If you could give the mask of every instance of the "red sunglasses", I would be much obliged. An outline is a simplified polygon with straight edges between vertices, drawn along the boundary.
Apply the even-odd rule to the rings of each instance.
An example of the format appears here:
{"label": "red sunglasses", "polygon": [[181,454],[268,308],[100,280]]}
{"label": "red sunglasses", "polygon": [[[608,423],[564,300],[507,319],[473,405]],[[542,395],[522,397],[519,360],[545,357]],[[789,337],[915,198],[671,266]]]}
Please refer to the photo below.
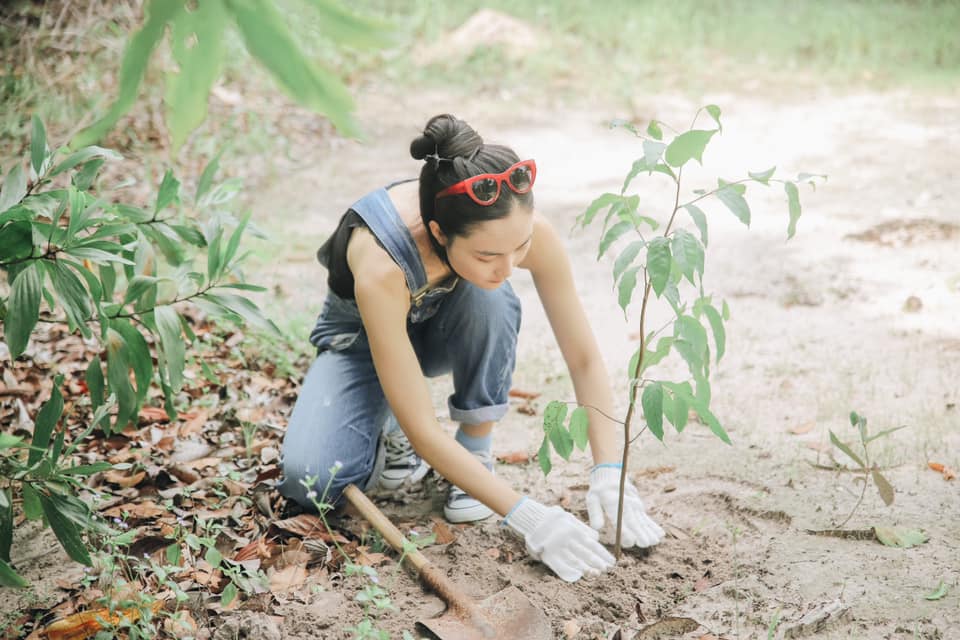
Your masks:
{"label": "red sunglasses", "polygon": [[530,159],[518,162],[499,174],[481,174],[467,178],[444,189],[436,195],[436,199],[453,195],[466,194],[477,204],[483,206],[490,206],[498,200],[501,192],[501,184],[505,182],[512,191],[519,194],[524,194],[530,192],[534,184],[536,176],[536,165],[534,160]]}

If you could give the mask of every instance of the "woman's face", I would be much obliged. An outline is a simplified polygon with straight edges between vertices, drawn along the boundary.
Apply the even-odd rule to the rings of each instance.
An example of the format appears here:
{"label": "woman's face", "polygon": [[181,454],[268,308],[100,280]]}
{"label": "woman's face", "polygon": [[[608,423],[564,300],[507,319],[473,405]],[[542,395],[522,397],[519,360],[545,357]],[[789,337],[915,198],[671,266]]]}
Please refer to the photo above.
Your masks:
{"label": "woman's face", "polygon": [[[468,236],[445,237],[436,226],[435,232],[441,245],[445,246],[449,263],[458,276],[479,287],[485,289],[496,289],[510,276],[514,267],[525,257],[531,246],[534,216],[530,209],[515,204],[507,217],[484,222],[474,228]],[[432,221],[431,228],[437,224]]]}

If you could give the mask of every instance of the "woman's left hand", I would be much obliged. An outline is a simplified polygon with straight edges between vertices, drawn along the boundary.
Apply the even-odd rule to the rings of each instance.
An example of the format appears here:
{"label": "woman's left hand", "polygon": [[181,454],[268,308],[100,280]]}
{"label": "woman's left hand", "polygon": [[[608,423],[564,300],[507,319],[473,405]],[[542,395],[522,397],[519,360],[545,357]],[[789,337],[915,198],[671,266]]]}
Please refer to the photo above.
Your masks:
{"label": "woman's left hand", "polygon": [[[589,517],[591,527],[598,531],[604,526],[605,516],[616,526],[619,497],[619,489],[621,470],[621,464],[602,464],[595,467],[590,474],[590,487],[586,498]],[[633,483],[626,478],[625,486],[621,542],[623,547],[628,548],[635,546],[643,548],[658,544],[665,534],[662,528],[646,514],[645,507]]]}

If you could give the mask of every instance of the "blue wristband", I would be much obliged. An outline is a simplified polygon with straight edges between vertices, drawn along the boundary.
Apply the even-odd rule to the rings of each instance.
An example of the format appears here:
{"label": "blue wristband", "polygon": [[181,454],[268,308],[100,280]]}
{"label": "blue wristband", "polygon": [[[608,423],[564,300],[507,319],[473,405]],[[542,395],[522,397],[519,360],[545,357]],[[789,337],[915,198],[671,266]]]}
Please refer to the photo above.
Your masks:
{"label": "blue wristband", "polygon": [[511,509],[504,517],[499,526],[508,526],[509,522],[508,521],[510,517],[520,506],[523,502],[527,500],[527,496],[522,496],[521,498]]}
{"label": "blue wristband", "polygon": [[595,470],[602,468],[611,468],[622,469],[622,463],[603,463],[595,465],[591,470],[591,474]]}

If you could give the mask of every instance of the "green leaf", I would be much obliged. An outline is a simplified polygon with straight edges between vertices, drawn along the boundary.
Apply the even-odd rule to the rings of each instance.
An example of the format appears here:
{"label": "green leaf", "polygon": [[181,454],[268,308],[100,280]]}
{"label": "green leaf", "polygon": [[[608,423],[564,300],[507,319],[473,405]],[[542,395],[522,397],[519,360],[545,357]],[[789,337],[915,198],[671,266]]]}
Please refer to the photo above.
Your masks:
{"label": "green leaf", "polygon": [[156,290],[159,279],[153,276],[141,275],[136,275],[129,283],[123,299],[122,305],[126,305],[130,303],[141,299],[151,289]]}
{"label": "green leaf", "polygon": [[618,256],[614,262],[613,275],[614,283],[618,280],[625,270],[635,260],[641,249],[647,244],[642,240],[635,240],[628,245]]}
{"label": "green leaf", "polygon": [[58,296],[66,314],[71,330],[78,326],[85,337],[89,338],[93,335],[88,323],[93,313],[90,295],[87,291],[79,277],[66,264],[58,260],[46,264],[51,283]]}
{"label": "green leaf", "polygon": [[203,122],[207,114],[207,103],[211,87],[219,75],[224,55],[224,29],[227,23],[227,16],[221,0],[208,0],[196,4],[195,10],[178,12],[172,20],[172,52],[178,68],[178,72],[166,74],[166,118],[171,134],[173,150],[179,149],[188,135]]}
{"label": "green leaf", "polygon": [[115,424],[117,432],[137,417],[137,397],[129,378],[129,365],[126,344],[121,334],[113,328],[108,328],[106,340],[107,352],[107,380],[110,392],[117,397],[118,407]]}
{"label": "green leaf", "polygon": [[22,446],[23,439],[20,437],[5,433],[0,433],[0,451],[17,446]]}
{"label": "green leaf", "polygon": [[621,221],[609,228],[603,237],[600,243],[597,259],[599,261],[612,244],[625,233],[635,228],[631,222]]}
{"label": "green leaf", "polygon": [[113,469],[113,465],[107,462],[96,462],[91,464],[81,465],[77,465],[70,467],[66,467],[59,469],[60,472],[67,475],[71,475],[88,476],[97,473]]}
{"label": "green leaf", "polygon": [[887,479],[874,467],[871,470],[871,475],[875,485],[877,486],[879,493],[886,506],[893,504],[895,497],[895,493],[894,489]]}
{"label": "green leaf", "polygon": [[719,131],[722,131],[722,125],[720,120],[721,110],[716,104],[711,104],[704,107],[704,108],[713,119],[716,123]]}
{"label": "green leaf", "polygon": [[646,130],[647,134],[656,140],[662,140],[662,130],[657,120],[651,120]]}
{"label": "green leaf", "polygon": [[711,326],[716,347],[716,361],[719,362],[725,352],[725,330],[722,318],[719,312],[712,305],[706,305],[703,310]]}
{"label": "green leaf", "polygon": [[669,278],[672,262],[670,244],[669,240],[664,237],[657,237],[650,241],[648,246],[646,267],[652,287],[658,297],[662,294]]}
{"label": "green leaf", "polygon": [[775,166],[765,171],[759,172],[748,172],[748,174],[752,179],[765,185],[769,185],[769,179],[772,177],[776,170],[776,166]]}
{"label": "green leaf", "polygon": [[715,194],[727,208],[742,222],[749,227],[751,219],[751,215],[748,203],[743,196],[745,189],[742,185],[729,183],[719,180],[720,187]]}
{"label": "green leaf", "polygon": [[250,212],[248,212],[240,219],[240,223],[230,236],[230,240],[227,244],[227,248],[223,251],[223,268],[225,269],[230,267],[234,257],[240,245],[240,239],[250,220]]}
{"label": "green leaf", "polygon": [[594,200],[583,213],[579,216],[577,220],[581,227],[585,227],[590,224],[598,212],[609,207],[616,202],[622,201],[623,197],[621,195],[610,193],[605,193]]}
{"label": "green leaf", "polygon": [[143,403],[150,386],[153,375],[153,360],[147,342],[141,333],[128,320],[118,317],[111,322],[111,327],[117,331],[123,338],[127,350],[126,355],[135,375],[137,391],[137,406]]}
{"label": "green leaf", "polygon": [[49,447],[52,433],[63,412],[64,405],[63,398],[60,388],[63,382],[63,375],[59,374],[55,377],[50,399],[41,407],[35,422],[31,449],[28,459],[28,465],[32,465],[39,461]]}
{"label": "green leaf", "polygon": [[550,447],[549,440],[546,434],[545,434],[537,455],[538,459],[538,463],[544,475],[547,476],[552,469],[552,464],[550,458]]}
{"label": "green leaf", "polygon": [[724,300],[722,304],[722,317],[724,321],[729,321],[730,317],[730,309],[728,303]]}
{"label": "green leaf", "polygon": [[195,300],[206,300],[228,311],[238,315],[251,325],[269,332],[274,335],[279,335],[280,331],[272,321],[264,317],[260,309],[251,301],[238,295],[221,293],[215,293],[206,292]]}
{"label": "green leaf", "polygon": [[104,403],[105,393],[105,384],[99,355],[93,357],[89,363],[85,373],[85,379],[91,399],[92,408],[96,410]]}
{"label": "green leaf", "polygon": [[84,246],[74,246],[66,250],[67,254],[74,257],[88,260],[93,263],[100,265],[114,263],[118,263],[128,265],[133,265],[133,262],[119,255],[100,249]]}
{"label": "green leaf", "polygon": [[796,226],[801,214],[801,208],[797,186],[792,182],[784,182],[784,188],[788,198],[789,217],[788,234],[788,239],[793,237],[796,232]]}
{"label": "green leaf", "polygon": [[167,169],[159,186],[157,199],[154,210],[155,214],[172,204],[179,204],[179,196],[180,182],[175,178],[171,169]]}
{"label": "green leaf", "polygon": [[34,249],[33,228],[29,221],[23,220],[18,220],[0,227],[0,263],[17,261],[30,256]]}
{"label": "green leaf", "polygon": [[274,4],[267,0],[225,0],[240,30],[248,51],[264,65],[290,96],[305,106],[326,115],[342,134],[348,137],[359,137],[359,130],[351,115],[353,104],[348,91],[341,81],[327,71],[310,64],[291,36]]}
{"label": "green leaf", "polygon": [[948,586],[942,579],[937,588],[933,591],[925,595],[924,598],[931,601],[939,600],[943,598],[947,595],[948,591]]}
{"label": "green leaf", "polygon": [[[72,153],[62,162],[57,165],[50,173],[50,177],[58,175],[98,157],[114,160],[123,159],[122,155],[113,150],[97,146],[90,146],[80,145],[82,148]],[[82,131],[78,136],[84,135]]]}
{"label": "green leaf", "polygon": [[222,153],[222,150],[211,159],[205,167],[198,182],[195,198],[195,202],[199,203],[201,199],[209,190],[212,184],[215,175],[219,168],[219,159]]}
{"label": "green leaf", "polygon": [[0,586],[16,588],[22,588],[27,586],[28,582],[16,573],[8,563],[4,560],[0,558]]}
{"label": "green leaf", "polygon": [[[692,393],[682,394],[674,392],[670,389],[671,393],[664,393],[664,414],[667,419],[674,427],[678,433],[682,432],[688,422],[689,410],[689,404],[687,398],[693,395]],[[667,398],[671,399],[667,403]],[[668,388],[666,384],[664,386]]]}
{"label": "green leaf", "polygon": [[4,324],[6,342],[9,348],[11,360],[16,360],[24,351],[34,328],[39,318],[39,311],[42,281],[39,262],[31,262],[14,278],[11,289],[11,293],[7,303],[7,313]]}
{"label": "green leaf", "polygon": [[127,113],[136,99],[152,52],[164,34],[166,25],[178,13],[185,11],[185,3],[181,0],[150,0],[145,8],[146,18],[144,26],[128,40],[122,61],[119,76],[119,94],[106,115],[92,125],[79,132],[71,141],[71,147],[79,147],[88,145],[99,140],[110,130],[123,114]]}
{"label": "green leaf", "polygon": [[182,387],[185,358],[185,344],[182,334],[179,315],[174,308],[166,305],[155,308],[154,313],[169,378],[169,384],[174,393],[179,392]]}
{"label": "green leaf", "polygon": [[858,456],[851,450],[849,446],[840,441],[832,431],[829,431],[831,443],[838,448],[858,464],[861,468],[865,468],[866,466],[859,456]]}
{"label": "green leaf", "polygon": [[700,418],[717,437],[727,444],[732,444],[728,435],[720,423],[714,415],[709,409],[707,404],[694,396],[685,398]]}
{"label": "green leaf", "polygon": [[378,48],[389,43],[391,39],[391,30],[388,25],[378,20],[353,14],[342,7],[339,3],[332,0],[309,0],[310,4],[317,10],[321,18],[319,22],[320,28],[324,35],[342,45],[358,48]]}
{"label": "green leaf", "polygon": [[220,552],[214,547],[208,547],[204,559],[208,564],[215,568],[219,567],[222,560],[222,556]]}
{"label": "green leaf", "polygon": [[909,548],[920,545],[928,541],[928,537],[924,532],[919,530],[892,527],[874,526],[874,532],[878,540],[884,545],[899,548]]}
{"label": "green leaf", "polygon": [[624,272],[618,283],[618,303],[626,315],[627,308],[632,300],[633,293],[636,287],[637,281],[637,274],[640,268],[636,266],[628,269]]}
{"label": "green leaf", "polygon": [[32,118],[31,153],[31,165],[35,173],[40,176],[44,161],[46,158],[46,134],[44,125],[41,119],[35,113]]}
{"label": "green leaf", "polygon": [[864,440],[864,444],[867,444],[875,440],[885,436],[902,429],[906,428],[906,425],[901,425],[901,426],[888,429],[868,437]]}
{"label": "green leaf", "polygon": [[654,382],[645,387],[641,398],[641,402],[644,418],[647,425],[650,430],[658,440],[663,441],[663,386],[658,382]]}
{"label": "green leaf", "polygon": [[75,523],[60,511],[57,504],[47,496],[41,494],[40,499],[44,514],[54,533],[69,556],[74,560],[88,566],[92,566],[92,562]]}
{"label": "green leaf", "polygon": [[588,443],[589,419],[587,410],[583,407],[577,407],[572,413],[570,419],[569,431],[574,443],[580,450],[585,451]]}
{"label": "green leaf", "polygon": [[12,544],[13,522],[13,505],[9,489],[4,488],[0,490],[0,562],[10,562],[10,551]]}
{"label": "green leaf", "polygon": [[178,566],[181,558],[181,549],[178,543],[176,542],[167,546],[165,552],[165,556],[169,565]]}
{"label": "green leaf", "polygon": [[566,404],[558,401],[551,401],[546,408],[544,412],[544,427],[546,434],[554,448],[563,459],[568,460],[573,450],[573,441],[564,424],[568,410]]}
{"label": "green leaf", "polygon": [[43,515],[43,508],[40,501],[40,495],[34,487],[30,484],[24,483],[21,487],[23,501],[22,506],[24,514],[28,520],[39,520]]}
{"label": "green leaf", "polygon": [[717,130],[691,130],[677,136],[667,147],[664,156],[667,164],[675,168],[680,168],[693,158],[702,164],[702,155],[707,145]]}
{"label": "green leaf", "polygon": [[21,202],[24,198],[27,192],[26,176],[20,163],[18,161],[10,170],[5,179],[0,195],[0,213],[5,212]]}
{"label": "green leaf", "polygon": [[690,204],[684,206],[688,213],[700,232],[701,241],[704,247],[708,247],[708,232],[706,216],[702,210],[694,205]]}
{"label": "green leaf", "polygon": [[682,274],[691,284],[695,284],[694,279],[695,274],[699,273],[702,280],[704,268],[704,251],[698,240],[690,233],[682,229],[678,229],[673,232],[671,242],[671,249],[673,257]]}
{"label": "green leaf", "polygon": [[648,170],[652,171],[652,168],[656,166],[660,159],[663,155],[667,145],[663,143],[649,140],[644,140],[643,145],[644,155],[644,159],[647,165]]}

